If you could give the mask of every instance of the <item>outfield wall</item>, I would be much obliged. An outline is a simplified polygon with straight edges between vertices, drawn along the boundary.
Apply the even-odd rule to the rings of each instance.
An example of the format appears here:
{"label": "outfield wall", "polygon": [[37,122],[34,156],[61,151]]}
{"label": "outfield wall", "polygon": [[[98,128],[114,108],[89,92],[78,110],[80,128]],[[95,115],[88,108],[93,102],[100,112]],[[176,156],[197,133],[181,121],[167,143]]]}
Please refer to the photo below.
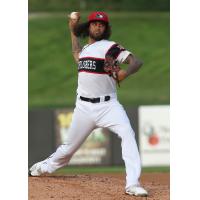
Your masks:
{"label": "outfield wall", "polygon": [[[126,111],[136,135],[136,139],[140,152],[143,166],[169,166],[169,106],[141,106],[139,107],[129,107],[125,108]],[[65,141],[70,125],[73,112],[72,107],[67,109],[36,110],[29,110],[29,117],[29,157],[28,161],[29,166],[36,162],[45,158],[55,151],[56,148]],[[71,159],[69,165],[122,165],[123,161],[121,157],[121,140],[113,133],[106,129],[99,128],[94,130]]]}

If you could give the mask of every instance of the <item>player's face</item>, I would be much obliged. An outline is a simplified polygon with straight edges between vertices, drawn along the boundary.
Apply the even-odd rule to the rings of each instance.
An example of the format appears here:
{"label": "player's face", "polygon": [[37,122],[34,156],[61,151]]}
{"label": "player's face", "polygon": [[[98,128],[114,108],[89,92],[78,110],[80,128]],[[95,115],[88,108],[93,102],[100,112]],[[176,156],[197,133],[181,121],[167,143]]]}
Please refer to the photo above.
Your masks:
{"label": "player's face", "polygon": [[97,41],[103,39],[102,36],[106,28],[105,24],[101,22],[97,21],[93,22],[91,22],[89,28],[89,36],[93,39]]}

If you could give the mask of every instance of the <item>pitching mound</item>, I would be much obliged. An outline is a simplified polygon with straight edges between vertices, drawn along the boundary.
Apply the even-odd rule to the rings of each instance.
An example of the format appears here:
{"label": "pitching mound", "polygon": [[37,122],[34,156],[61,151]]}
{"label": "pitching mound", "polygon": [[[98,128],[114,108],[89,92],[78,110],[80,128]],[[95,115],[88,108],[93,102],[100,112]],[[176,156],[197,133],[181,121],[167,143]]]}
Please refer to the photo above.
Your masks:
{"label": "pitching mound", "polygon": [[143,186],[147,189],[149,193],[149,197],[137,197],[126,195],[124,192],[125,180],[125,176],[122,174],[101,174],[79,175],[53,176],[35,177],[29,177],[29,200],[65,200],[122,200],[126,199],[149,200],[169,200],[169,173],[143,173],[141,178],[141,182]]}

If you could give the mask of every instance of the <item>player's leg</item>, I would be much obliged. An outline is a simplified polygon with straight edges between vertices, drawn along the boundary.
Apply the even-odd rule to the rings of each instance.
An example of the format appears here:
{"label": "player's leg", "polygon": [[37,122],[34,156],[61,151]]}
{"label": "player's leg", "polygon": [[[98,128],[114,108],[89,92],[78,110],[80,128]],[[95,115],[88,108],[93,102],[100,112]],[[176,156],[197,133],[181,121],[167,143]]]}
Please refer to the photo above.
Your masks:
{"label": "player's leg", "polygon": [[105,127],[109,128],[112,132],[116,133],[121,139],[122,155],[122,157],[125,163],[126,173],[126,190],[130,187],[134,185],[134,186],[138,186],[139,184],[139,179],[141,172],[141,163],[138,149],[135,138],[135,134],[130,124],[130,122],[124,109],[121,104],[120,105],[118,101],[114,101],[109,103],[110,105],[108,106],[106,114],[99,119],[98,120],[98,126]]}
{"label": "player's leg", "polygon": [[[80,146],[85,140],[90,133],[95,127],[95,125],[88,113],[85,113],[85,109],[75,108],[71,124],[67,137],[66,142],[58,147],[55,153],[54,153],[46,159],[40,162],[35,164],[30,170],[31,171],[31,175],[35,176],[40,175],[44,173],[51,173],[60,168],[68,164],[68,163],[72,156]],[[38,168],[37,170],[34,168]]]}
{"label": "player's leg", "polygon": [[148,195],[147,191],[143,188],[141,186],[139,180],[141,172],[141,163],[138,149],[135,138],[135,134],[130,124],[130,122],[126,122],[126,123],[119,124],[109,127],[110,130],[115,133],[121,138],[122,156],[123,159],[125,164],[126,172],[126,185],[125,189],[127,194],[131,195],[140,196],[146,196]]}

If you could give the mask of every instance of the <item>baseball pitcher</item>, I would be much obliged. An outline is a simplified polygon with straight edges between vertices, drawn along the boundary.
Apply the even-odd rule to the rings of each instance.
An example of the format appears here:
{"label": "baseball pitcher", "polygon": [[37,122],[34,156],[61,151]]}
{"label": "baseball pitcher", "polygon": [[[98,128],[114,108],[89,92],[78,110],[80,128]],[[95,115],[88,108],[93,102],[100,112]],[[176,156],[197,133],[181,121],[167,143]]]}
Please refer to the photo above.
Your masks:
{"label": "baseball pitcher", "polygon": [[[87,23],[79,23],[80,19],[80,13],[74,11],[69,17],[69,26],[72,44],[72,53],[76,63],[77,63],[78,79],[77,98],[71,125],[65,143],[58,147],[55,153],[54,153],[46,159],[33,165],[30,169],[30,174],[33,176],[39,176],[45,173],[51,173],[62,167],[67,165],[70,159],[92,131],[97,127],[107,128],[116,134],[121,138],[122,156],[125,164],[126,172],[126,180],[125,193],[137,196],[147,196],[148,194],[146,190],[140,185],[139,180],[141,172],[141,165],[140,158],[135,138],[135,134],[130,124],[130,122],[124,109],[117,99],[116,88],[125,79],[129,76],[137,72],[142,65],[142,62],[136,58],[134,54],[127,50],[119,44],[113,41],[108,40],[111,34],[111,28],[108,16],[105,12],[92,12],[88,17]],[[80,38],[85,38],[88,37],[88,42],[85,46],[81,47],[79,41]],[[119,65],[123,63],[129,64],[128,65],[126,70],[121,69]]]}

